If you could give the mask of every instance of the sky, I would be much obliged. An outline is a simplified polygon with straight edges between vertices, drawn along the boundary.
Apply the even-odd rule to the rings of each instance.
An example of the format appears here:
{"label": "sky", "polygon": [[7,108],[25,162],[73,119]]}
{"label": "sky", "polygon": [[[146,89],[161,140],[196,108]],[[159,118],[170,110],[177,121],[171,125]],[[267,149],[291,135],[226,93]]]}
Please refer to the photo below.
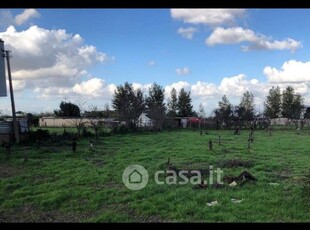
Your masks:
{"label": "sky", "polygon": [[[83,111],[95,106],[102,110],[106,102],[110,104],[116,87],[127,82],[132,83],[135,89],[141,88],[146,95],[151,84],[155,82],[165,89],[166,100],[170,97],[170,92],[173,87],[178,91],[183,87],[191,93],[194,110],[198,111],[201,102],[208,117],[225,94],[233,105],[238,105],[243,94],[247,90],[254,94],[255,112],[263,112],[263,104],[270,88],[278,85],[282,90],[289,85],[305,99],[304,103],[310,106],[310,9],[210,9],[170,9],[166,8],[152,9],[56,9],[22,9],[0,9],[0,37],[4,42],[5,50],[12,50],[12,57],[10,61],[16,111],[35,113],[48,112],[58,109],[61,100],[78,104]],[[0,97],[0,114],[12,114],[7,80],[8,97]]]}

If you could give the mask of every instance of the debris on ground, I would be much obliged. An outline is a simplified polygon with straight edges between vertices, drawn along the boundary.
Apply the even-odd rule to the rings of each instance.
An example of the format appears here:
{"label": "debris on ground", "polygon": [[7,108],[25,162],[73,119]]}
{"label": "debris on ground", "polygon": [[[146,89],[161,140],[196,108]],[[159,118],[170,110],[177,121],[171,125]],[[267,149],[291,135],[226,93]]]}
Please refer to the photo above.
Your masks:
{"label": "debris on ground", "polygon": [[238,177],[230,176],[224,176],[223,179],[226,183],[231,184],[234,182],[235,182],[240,185],[241,185],[241,186],[250,181],[254,182],[254,184],[257,180],[256,178],[247,171],[243,171]]}
{"label": "debris on ground", "polygon": [[216,182],[216,183],[213,184],[212,187],[218,189],[219,188],[223,188],[224,186],[224,184],[220,184]]}
{"label": "debris on ground", "polygon": [[207,188],[207,184],[204,183],[204,180],[202,180],[200,184],[194,186],[193,189],[203,189]]}
{"label": "debris on ground", "polygon": [[215,206],[220,204],[216,201],[211,201],[213,202],[208,202],[207,205],[210,206]]}
{"label": "debris on ground", "polygon": [[228,185],[231,187],[234,187],[238,184],[236,183],[238,182],[234,181]]}
{"label": "debris on ground", "polygon": [[280,184],[278,183],[271,182],[272,183],[268,183],[270,184],[268,185],[277,186]]}
{"label": "debris on ground", "polygon": [[240,199],[231,198],[231,200],[232,202],[238,204],[236,203],[240,203],[244,200],[243,199],[239,200]]}

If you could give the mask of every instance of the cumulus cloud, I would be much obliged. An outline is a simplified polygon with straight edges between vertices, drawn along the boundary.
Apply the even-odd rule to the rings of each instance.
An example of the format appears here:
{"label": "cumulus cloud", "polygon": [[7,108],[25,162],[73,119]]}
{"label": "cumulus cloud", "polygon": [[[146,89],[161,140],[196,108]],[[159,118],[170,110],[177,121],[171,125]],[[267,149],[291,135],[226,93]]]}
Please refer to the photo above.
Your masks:
{"label": "cumulus cloud", "polygon": [[116,85],[114,84],[106,84],[104,80],[99,78],[94,78],[87,81],[77,84],[73,87],[73,92],[79,95],[87,96],[89,98],[102,98],[106,100],[111,100],[115,90],[116,90]]}
{"label": "cumulus cloud", "polygon": [[93,97],[99,97],[103,95],[104,91],[104,84],[105,86],[104,80],[98,78],[94,78],[87,81],[85,81],[79,84],[75,84],[72,91],[78,94]]}
{"label": "cumulus cloud", "polygon": [[34,9],[25,9],[22,13],[15,16],[15,17],[13,16],[11,11],[9,10],[0,10],[0,26],[4,28],[6,28],[9,26],[14,26],[12,25],[19,26],[25,24],[31,20],[32,18],[36,18],[40,17],[40,14]]}
{"label": "cumulus cloud", "polygon": [[[20,81],[25,81],[25,87],[30,88],[36,87],[40,89],[54,87],[67,87],[71,88],[84,77],[92,78],[87,70],[93,66],[100,63],[108,63],[113,61],[113,57],[99,51],[93,45],[86,45],[79,34],[68,34],[64,29],[52,30],[45,29],[37,26],[32,26],[23,31],[16,31],[15,26],[9,26],[5,32],[0,33],[0,37],[4,40],[6,49],[12,50],[13,57],[11,63],[13,78]],[[56,90],[45,90],[46,94],[54,92],[60,93],[66,91]]]}
{"label": "cumulus cloud", "polygon": [[211,26],[216,26],[224,24],[229,24],[234,23],[236,19],[244,16],[246,11],[245,9],[171,9],[170,12],[172,18],[177,20],[181,20],[185,23],[196,24],[203,24]]}
{"label": "cumulus cloud", "polygon": [[191,85],[191,89],[193,97],[211,98],[217,95],[218,94],[218,90],[215,84],[211,83],[203,82],[204,81],[199,81],[195,84]]}
{"label": "cumulus cloud", "polygon": [[101,98],[107,100],[111,100],[113,95],[116,88],[115,84],[106,84],[104,80],[99,78],[94,78],[78,83],[71,87],[47,87],[49,88],[35,87],[34,92],[38,94],[40,99],[49,99],[55,97],[76,97],[81,96],[88,99]]}
{"label": "cumulus cloud", "polygon": [[238,97],[242,96],[245,91],[248,90],[254,94],[255,95],[261,95],[261,93],[265,93],[266,92],[265,85],[261,83],[256,79],[247,80],[245,74],[241,74],[231,77],[227,77],[223,78],[218,88],[219,92],[224,95],[224,94]]}
{"label": "cumulus cloud", "polygon": [[18,26],[23,24],[31,18],[38,17],[41,15],[34,9],[27,9],[25,10],[20,14],[16,16],[15,17],[15,24],[18,25]]}
{"label": "cumulus cloud", "polygon": [[[213,83],[202,81],[198,81],[195,83],[190,83],[185,81],[181,81],[165,86],[165,96],[167,99],[170,98],[170,93],[173,87],[178,93],[183,87],[187,91],[191,91],[191,96],[193,101],[194,109],[197,110],[200,102],[207,103],[208,105],[206,109],[209,114],[217,107],[218,103],[223,95],[227,95],[231,103],[235,105],[239,104],[241,97],[246,90],[248,90],[253,93],[255,102],[257,108],[263,108],[263,103],[267,94],[272,85],[273,84],[261,82],[254,78],[248,80],[245,74],[237,74],[239,75],[228,77],[224,77],[221,82],[217,85]],[[281,88],[284,88],[285,86],[281,84]]]}
{"label": "cumulus cloud", "polygon": [[141,89],[141,91],[145,94],[147,94],[149,90],[149,88],[150,88],[152,84],[151,83],[143,84],[137,83],[136,82],[132,83],[132,85],[134,90]]}
{"label": "cumulus cloud", "polygon": [[185,28],[182,27],[178,29],[177,33],[181,35],[182,36],[187,39],[191,39],[193,38],[193,34],[198,31],[197,30],[197,29],[193,27],[189,27]]}
{"label": "cumulus cloud", "polygon": [[[25,85],[25,81],[21,80],[12,80],[12,85],[14,93],[15,92],[20,92],[24,89],[26,84]],[[9,93],[9,82],[10,81],[6,80],[7,93],[9,96],[10,91]]]}
{"label": "cumulus cloud", "polygon": [[219,44],[234,44],[238,43],[247,42],[251,44],[248,46],[242,46],[242,51],[257,50],[282,50],[287,49],[293,52],[298,48],[302,47],[301,42],[295,40],[290,38],[281,41],[275,40],[272,41],[265,36],[260,34],[257,34],[253,31],[249,29],[245,29],[241,27],[225,28],[221,27],[217,27],[205,41],[207,45],[211,46]]}
{"label": "cumulus cloud", "polygon": [[184,67],[182,68],[178,68],[176,69],[176,73],[179,75],[187,75],[191,72],[190,71],[188,67]]}
{"label": "cumulus cloud", "polygon": [[183,87],[186,91],[187,91],[191,90],[191,86],[190,83],[189,83],[185,81],[178,81],[180,82],[173,83],[169,85],[166,85],[165,88],[165,95],[167,98],[170,97],[170,96],[171,91],[174,87],[178,93]]}
{"label": "cumulus cloud", "polygon": [[266,76],[269,82],[282,83],[295,83],[310,82],[310,61],[308,62],[302,62],[294,60],[289,60],[282,65],[281,69],[273,68],[275,67],[266,66],[263,71],[263,72]]}

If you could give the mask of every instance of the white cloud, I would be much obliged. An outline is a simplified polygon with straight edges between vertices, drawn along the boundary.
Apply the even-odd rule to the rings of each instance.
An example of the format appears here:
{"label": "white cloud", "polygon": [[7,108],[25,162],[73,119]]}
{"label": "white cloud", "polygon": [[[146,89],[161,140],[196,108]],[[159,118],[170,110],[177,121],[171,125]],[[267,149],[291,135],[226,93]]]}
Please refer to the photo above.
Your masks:
{"label": "white cloud", "polygon": [[150,88],[152,84],[150,83],[146,84],[142,84],[134,82],[133,84],[132,82],[132,86],[134,90],[141,89],[141,91],[145,94],[147,94],[149,90],[149,88]]}
{"label": "white cloud", "polygon": [[285,62],[279,70],[273,67],[269,66],[265,67],[263,71],[267,78],[269,82],[281,83],[282,82],[297,83],[306,82],[310,82],[310,61],[308,62],[302,62],[294,60],[290,60],[286,62]]}
{"label": "white cloud", "polygon": [[99,97],[103,95],[104,91],[104,87],[105,83],[104,80],[98,78],[94,78],[87,81],[85,81],[79,84],[75,84],[73,88],[73,92],[74,92],[81,95],[92,97]]}
{"label": "white cloud", "polygon": [[149,67],[150,66],[153,66],[157,63],[153,60],[152,60],[148,62]]}
{"label": "white cloud", "polygon": [[191,39],[193,38],[193,34],[198,31],[197,30],[197,29],[193,27],[189,27],[185,28],[182,27],[178,29],[177,33],[181,35],[182,36],[187,39]]}
{"label": "white cloud", "polygon": [[282,50],[287,49],[293,52],[297,49],[302,47],[301,43],[293,39],[289,38],[281,41],[275,40],[271,41],[267,37],[263,35],[257,34],[253,31],[249,29],[245,29],[241,27],[235,27],[226,29],[222,27],[217,27],[212,33],[205,41],[207,45],[212,46],[218,44],[233,44],[245,42],[249,42],[251,44],[248,46],[242,46],[242,51],[257,50],[275,50],[273,49]]}
{"label": "white cloud", "polygon": [[199,80],[196,84],[192,85],[191,84],[191,89],[193,97],[203,97],[201,98],[213,97],[217,95],[218,95],[218,90],[215,84],[211,83],[204,82],[200,81]]}
{"label": "white cloud", "polygon": [[248,47],[245,47],[245,51],[250,50],[259,49],[257,50],[264,49],[269,49],[274,50],[272,49],[281,50],[287,49],[292,51],[293,52],[297,51],[295,50],[297,49],[302,47],[302,46],[301,42],[295,40],[290,38],[288,38],[286,39],[281,41],[275,40],[271,42],[269,41],[264,40],[260,40],[258,43],[254,43],[254,44]]}
{"label": "white cloud", "polygon": [[178,93],[183,87],[186,91],[188,91],[192,88],[191,87],[190,83],[189,83],[185,81],[178,81],[180,82],[173,83],[169,85],[165,86],[165,95],[167,98],[170,97],[170,96],[171,91],[174,87]]}
{"label": "white cloud", "polygon": [[62,98],[65,96],[70,97],[74,96],[72,94],[72,88],[68,87],[55,87],[51,86],[53,87],[43,88],[37,87],[32,91],[38,94],[38,99],[49,99]]}
{"label": "white cloud", "polygon": [[71,87],[47,87],[49,88],[35,87],[34,92],[38,94],[40,99],[50,99],[55,97],[62,98],[64,97],[73,98],[79,97],[87,99],[91,99],[100,98],[106,100],[111,100],[113,95],[116,88],[115,84],[106,84],[104,80],[99,78],[94,78],[78,83]]}
{"label": "white cloud", "polygon": [[244,29],[240,27],[229,28],[227,29],[221,27],[217,27],[207,39],[206,44],[210,45],[210,46],[218,44],[231,44],[243,42],[243,41],[256,42],[258,39],[254,32],[253,31],[248,29]]}
{"label": "white cloud", "polygon": [[39,17],[41,15],[34,9],[27,9],[23,11],[24,12],[16,16],[15,17],[15,24],[19,26],[19,25],[23,24],[28,20],[31,18],[35,17]]}
{"label": "white cloud", "polygon": [[90,77],[87,71],[90,67],[99,63],[105,63],[114,60],[106,54],[99,51],[93,45],[85,45],[83,40],[79,34],[69,34],[64,30],[49,30],[36,26],[32,26],[23,31],[16,31],[15,27],[10,25],[5,32],[0,33],[0,37],[4,40],[6,49],[11,50],[13,57],[11,62],[12,74],[13,78],[19,80],[24,80],[27,88],[33,88],[34,86],[38,88],[51,87],[72,87],[84,76]]}
{"label": "white cloud", "polygon": [[[14,92],[18,92],[22,91],[25,87],[26,83],[25,85],[25,81],[21,80],[12,80],[13,93]],[[10,81],[6,80],[7,94],[9,95],[10,93],[9,82]]]}
{"label": "white cloud", "polygon": [[244,9],[171,9],[170,11],[172,19],[173,18],[179,20],[181,20],[186,23],[195,24],[203,24],[211,26],[215,26],[223,24],[229,24],[233,23],[236,19],[241,17],[245,15],[246,10]]}
{"label": "white cloud", "polygon": [[176,69],[176,73],[179,75],[187,75],[191,72],[190,71],[188,67],[184,67],[182,68],[178,68]]}
{"label": "white cloud", "polygon": [[244,92],[248,90],[253,93],[254,97],[254,102],[256,105],[256,109],[263,109],[263,103],[268,92],[272,85],[268,83],[259,82],[257,79],[247,79],[247,76],[244,74],[240,74],[235,76],[223,78],[221,82],[217,85],[212,83],[202,81],[198,81],[195,83],[190,84],[189,82],[183,81],[176,82],[166,86],[165,89],[165,95],[166,99],[170,98],[170,93],[173,87],[176,89],[177,93],[179,92],[181,88],[185,88],[186,91],[191,91],[191,96],[194,107],[194,109],[198,110],[199,103],[207,104],[206,111],[210,116],[212,110],[216,108],[223,95],[227,95],[228,98],[233,105],[237,105],[240,103],[240,99]]}
{"label": "white cloud", "polygon": [[261,83],[256,79],[247,80],[245,74],[241,74],[231,77],[227,77],[223,78],[218,88],[219,92],[223,95],[225,94],[231,96],[238,97],[242,96],[245,91],[248,90],[254,94],[254,96],[263,94],[266,92],[265,85]]}

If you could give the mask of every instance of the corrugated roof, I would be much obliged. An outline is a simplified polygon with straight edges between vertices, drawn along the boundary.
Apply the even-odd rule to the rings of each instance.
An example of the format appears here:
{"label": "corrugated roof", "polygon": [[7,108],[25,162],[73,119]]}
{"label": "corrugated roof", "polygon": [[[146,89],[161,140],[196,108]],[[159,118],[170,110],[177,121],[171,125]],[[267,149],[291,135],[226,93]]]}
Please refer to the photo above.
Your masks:
{"label": "corrugated roof", "polygon": [[12,133],[12,122],[0,121],[0,134],[7,134]]}

